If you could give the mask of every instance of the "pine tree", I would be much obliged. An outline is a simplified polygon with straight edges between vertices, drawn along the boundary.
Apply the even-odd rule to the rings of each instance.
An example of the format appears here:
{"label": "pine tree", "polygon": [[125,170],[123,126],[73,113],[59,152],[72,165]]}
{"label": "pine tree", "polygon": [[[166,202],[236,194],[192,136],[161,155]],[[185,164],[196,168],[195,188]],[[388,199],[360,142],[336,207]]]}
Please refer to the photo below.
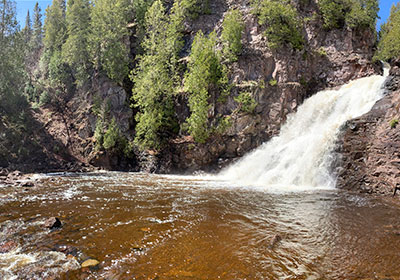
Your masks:
{"label": "pine tree", "polygon": [[33,26],[31,44],[32,51],[36,54],[34,55],[36,58],[38,53],[42,47],[43,32],[42,27],[42,18],[41,9],[37,1],[34,8],[33,21]]}
{"label": "pine tree", "polygon": [[160,0],[156,0],[147,12],[145,21],[146,31],[146,38],[144,39],[143,46],[145,53],[140,59],[139,65],[134,74],[133,81],[135,85],[133,89],[133,98],[135,105],[140,110],[136,117],[137,121],[135,143],[143,149],[147,149],[151,148],[156,149],[160,147],[162,136],[162,130],[168,127],[172,117],[172,103],[171,94],[173,91],[173,85],[169,73],[169,54],[166,47],[168,20],[164,6]]}
{"label": "pine tree", "polygon": [[390,15],[386,23],[382,25],[380,33],[380,39],[377,52],[375,56],[376,59],[387,60],[394,58],[400,57],[400,3],[396,3],[398,4],[392,6]]}
{"label": "pine tree", "polygon": [[10,113],[18,116],[17,112],[21,113],[22,105],[26,101],[21,94],[24,83],[25,72],[24,71],[24,47],[23,36],[18,30],[18,24],[16,20],[15,1],[1,0],[0,5],[0,114]]}
{"label": "pine tree", "polygon": [[227,13],[224,19],[223,24],[223,30],[221,34],[222,43],[224,44],[223,53],[225,57],[229,61],[236,61],[237,57],[240,53],[242,49],[242,45],[241,41],[242,33],[244,29],[244,26],[241,12],[238,10],[232,10]]}
{"label": "pine tree", "polygon": [[64,61],[70,65],[74,72],[77,85],[80,86],[87,81],[90,75],[90,60],[88,46],[90,31],[90,18],[91,8],[88,0],[69,0],[68,3],[66,15],[67,29],[67,38],[62,48],[62,54]]}
{"label": "pine tree", "polygon": [[210,131],[208,125],[208,112],[210,108],[209,99],[210,97],[209,90],[217,85],[222,73],[220,64],[216,49],[216,35],[214,32],[210,34],[208,39],[200,30],[196,35],[192,46],[188,68],[188,71],[185,77],[185,89],[189,94],[189,106],[191,114],[187,121],[189,133],[193,136],[196,141],[201,143],[206,141],[210,134]]}
{"label": "pine tree", "polygon": [[44,27],[45,32],[44,39],[44,44],[46,51],[50,51],[50,55],[55,51],[60,51],[62,46],[65,42],[66,38],[66,26],[65,11],[63,10],[65,5],[65,0],[53,0],[52,4],[46,10],[46,15]]}
{"label": "pine tree", "polygon": [[32,35],[32,28],[30,14],[28,9],[25,22],[25,26],[23,30],[24,38],[26,44],[30,42]]}
{"label": "pine tree", "polygon": [[118,0],[114,1],[104,0],[97,0],[92,12],[91,25],[90,47],[92,60],[95,66],[98,70],[103,69],[111,79],[121,84],[123,80],[127,75],[129,70],[128,66],[129,52],[128,47],[124,41],[124,39],[128,34],[127,24],[129,20],[130,4],[128,0]]}
{"label": "pine tree", "polygon": [[2,42],[4,38],[10,35],[10,34],[14,34],[17,30],[18,26],[17,27],[17,22],[15,18],[15,2],[7,0],[1,0],[0,3],[0,42]]}

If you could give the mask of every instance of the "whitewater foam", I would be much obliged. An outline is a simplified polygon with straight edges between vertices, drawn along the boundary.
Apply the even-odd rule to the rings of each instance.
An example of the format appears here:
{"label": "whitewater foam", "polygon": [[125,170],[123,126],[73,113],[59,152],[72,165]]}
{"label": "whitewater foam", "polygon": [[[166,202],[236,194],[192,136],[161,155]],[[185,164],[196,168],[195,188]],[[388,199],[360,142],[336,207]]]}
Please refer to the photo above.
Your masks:
{"label": "whitewater foam", "polygon": [[335,180],[330,171],[330,167],[334,158],[332,154],[341,128],[348,120],[358,117],[368,112],[376,102],[383,96],[384,90],[383,86],[388,72],[386,68],[383,76],[373,76],[359,79],[351,82],[336,90],[327,90],[319,92],[308,99],[299,107],[297,112],[289,116],[286,124],[282,126],[280,134],[264,144],[234,164],[221,171],[217,178],[229,181],[236,185],[252,186],[261,189],[274,189],[284,191],[315,189],[331,189],[335,187]]}

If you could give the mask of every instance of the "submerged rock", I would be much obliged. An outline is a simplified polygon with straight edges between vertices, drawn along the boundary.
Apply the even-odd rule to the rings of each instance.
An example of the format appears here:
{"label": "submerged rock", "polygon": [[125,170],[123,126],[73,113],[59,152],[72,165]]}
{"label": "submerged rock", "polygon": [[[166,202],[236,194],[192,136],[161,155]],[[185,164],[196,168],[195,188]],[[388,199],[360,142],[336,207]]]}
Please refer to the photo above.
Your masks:
{"label": "submerged rock", "polygon": [[16,242],[12,241],[7,241],[7,242],[0,244],[0,253],[7,253],[11,251],[17,247],[19,245]]}
{"label": "submerged rock", "polygon": [[83,268],[92,267],[97,266],[100,262],[97,260],[93,259],[89,259],[85,261],[81,264],[82,269]]}
{"label": "submerged rock", "polygon": [[62,223],[61,222],[58,218],[54,217],[50,217],[52,218],[47,219],[44,224],[44,227],[51,229],[60,228],[62,227]]}
{"label": "submerged rock", "polygon": [[268,246],[269,249],[273,249],[282,239],[282,237],[280,235],[276,234],[271,240],[269,245]]}

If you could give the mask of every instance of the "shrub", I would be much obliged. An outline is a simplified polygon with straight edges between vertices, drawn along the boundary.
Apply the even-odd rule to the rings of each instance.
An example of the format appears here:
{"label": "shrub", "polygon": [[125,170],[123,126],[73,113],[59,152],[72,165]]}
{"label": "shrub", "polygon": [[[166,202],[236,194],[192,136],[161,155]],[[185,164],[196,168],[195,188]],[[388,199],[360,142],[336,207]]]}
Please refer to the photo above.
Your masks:
{"label": "shrub", "polygon": [[48,91],[43,91],[40,96],[39,101],[39,105],[42,106],[49,104],[51,101],[51,97]]}
{"label": "shrub", "polygon": [[346,4],[345,0],[334,0],[336,1],[328,0],[319,0],[318,3],[319,8],[323,18],[324,24],[324,28],[329,29],[340,28],[344,25],[345,21],[345,15],[348,9],[348,7]]}
{"label": "shrub", "polygon": [[257,105],[256,101],[255,101],[250,92],[243,92],[233,99],[238,103],[239,103],[239,111],[247,113],[253,113]]}
{"label": "shrub", "polygon": [[110,150],[116,147],[120,137],[120,134],[118,126],[117,126],[115,118],[113,118],[105,134],[104,135],[103,146],[106,150]]}
{"label": "shrub", "polygon": [[285,44],[289,44],[292,48],[302,50],[304,42],[301,32],[301,23],[296,9],[291,5],[289,1],[263,0],[257,0],[253,2],[254,9],[258,17],[259,23],[267,26],[264,35],[266,36],[271,48],[277,48]]}
{"label": "shrub", "polygon": [[222,134],[232,126],[232,123],[231,116],[223,116],[225,117],[221,117],[219,120],[218,126],[216,128],[216,132],[220,134]]}
{"label": "shrub", "polygon": [[345,24],[351,28],[355,29],[358,28],[370,28],[374,29],[379,9],[378,0],[319,0],[318,5],[324,21],[324,28],[329,29],[342,28]]}
{"label": "shrub", "polygon": [[318,55],[323,56],[321,57],[326,57],[328,55],[324,47],[320,47],[317,51]]}
{"label": "shrub", "polygon": [[96,122],[96,126],[94,134],[94,136],[96,144],[96,149],[101,149],[102,145],[103,147],[104,133],[104,123],[102,119],[100,118],[98,118]]}
{"label": "shrub", "polygon": [[272,79],[269,81],[269,85],[272,86],[276,86],[278,82],[277,81],[276,79]]}
{"label": "shrub", "polygon": [[241,40],[244,27],[241,11],[237,10],[232,10],[227,13],[224,19],[223,24],[222,23],[223,29],[221,35],[223,46],[223,54],[228,61],[236,61],[237,57],[240,53],[242,49],[242,45]]}
{"label": "shrub", "polygon": [[389,124],[391,125],[389,126],[393,129],[396,128],[399,123],[399,120],[398,119],[395,119],[391,120]]}

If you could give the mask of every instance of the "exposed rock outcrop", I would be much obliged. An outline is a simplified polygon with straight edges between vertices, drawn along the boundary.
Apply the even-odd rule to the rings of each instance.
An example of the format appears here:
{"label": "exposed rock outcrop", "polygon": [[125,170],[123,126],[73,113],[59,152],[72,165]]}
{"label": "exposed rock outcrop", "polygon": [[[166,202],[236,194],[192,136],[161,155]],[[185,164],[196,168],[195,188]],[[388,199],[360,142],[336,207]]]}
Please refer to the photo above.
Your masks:
{"label": "exposed rock outcrop", "polygon": [[[184,35],[185,45],[181,56],[187,56],[196,33],[200,30],[207,34],[214,30],[220,35],[224,17],[229,9],[235,8],[242,11],[245,27],[242,37],[243,49],[236,62],[229,65],[229,79],[234,88],[224,102],[214,102],[209,112],[210,123],[216,124],[220,118],[230,117],[230,126],[225,131],[213,134],[205,144],[195,143],[192,138],[183,133],[178,134],[163,151],[140,151],[135,147],[131,147],[131,153],[127,155],[123,150],[116,151],[100,149],[96,145],[95,133],[100,109],[102,115],[106,114],[109,121],[115,118],[120,134],[131,143],[135,135],[135,110],[130,107],[131,84],[127,81],[124,86],[117,85],[98,73],[94,75],[89,83],[71,95],[59,111],[48,108],[42,108],[34,112],[33,119],[44,126],[37,130],[46,135],[40,145],[47,148],[43,149],[43,153],[48,156],[43,160],[37,156],[30,161],[46,166],[42,169],[90,170],[85,168],[92,165],[106,169],[157,172],[192,172],[198,170],[215,170],[250,151],[279,133],[280,127],[290,113],[295,112],[298,106],[308,97],[323,88],[339,86],[353,79],[373,74],[381,71],[379,65],[371,63],[376,34],[371,30],[353,30],[346,28],[325,31],[316,0],[304,1],[293,1],[303,21],[302,33],[305,41],[303,50],[295,50],[289,46],[283,46],[275,50],[271,50],[264,34],[265,26],[261,26],[253,12],[249,0],[210,0],[210,13],[188,19],[184,25]],[[235,98],[242,92],[250,92],[257,105],[253,113],[240,112]],[[187,105],[187,94],[181,93],[175,100],[176,117],[180,125],[184,123],[190,112]],[[130,42],[132,62],[136,53],[137,39],[133,35]],[[11,156],[0,153],[0,166],[8,167],[10,163],[4,158]],[[73,167],[68,167],[65,162],[73,162]]]}
{"label": "exposed rock outcrop", "polygon": [[387,91],[383,99],[377,102],[370,112],[356,119],[349,121],[344,129],[339,151],[340,158],[338,170],[338,187],[346,189],[359,190],[363,192],[383,194],[385,195],[392,194],[396,185],[400,185],[400,126],[396,124],[400,117],[400,59],[392,62],[390,74],[385,86]]}
{"label": "exposed rock outcrop", "polygon": [[[167,150],[163,152],[159,166],[163,166],[166,170],[191,172],[199,169],[211,171],[221,167],[251,150],[278,134],[282,124],[290,113],[295,112],[298,106],[309,96],[324,88],[339,86],[353,79],[381,72],[381,68],[371,62],[376,36],[371,30],[357,31],[346,29],[339,29],[328,31],[322,28],[322,19],[315,16],[318,9],[316,2],[311,0],[307,5],[302,1],[297,2],[298,10],[302,18],[312,19],[304,23],[304,30],[305,46],[303,50],[297,51],[287,47],[272,50],[268,47],[266,39],[263,34],[264,27],[259,25],[256,17],[252,12],[248,1],[219,1],[214,2],[211,15],[204,15],[192,23],[187,24],[188,34],[193,37],[198,29],[205,29],[206,33],[215,30],[221,32],[221,23],[225,13],[229,8],[236,7],[242,11],[245,21],[245,31],[242,38],[244,49],[237,62],[232,65],[230,79],[235,86],[231,95],[225,103],[213,106],[211,116],[231,116],[231,127],[221,135],[214,135],[206,144],[196,144],[189,138],[182,137],[173,141]],[[233,98],[243,91],[251,92],[257,104],[254,114],[234,113],[237,106]],[[269,81],[277,81],[276,85]]]}

